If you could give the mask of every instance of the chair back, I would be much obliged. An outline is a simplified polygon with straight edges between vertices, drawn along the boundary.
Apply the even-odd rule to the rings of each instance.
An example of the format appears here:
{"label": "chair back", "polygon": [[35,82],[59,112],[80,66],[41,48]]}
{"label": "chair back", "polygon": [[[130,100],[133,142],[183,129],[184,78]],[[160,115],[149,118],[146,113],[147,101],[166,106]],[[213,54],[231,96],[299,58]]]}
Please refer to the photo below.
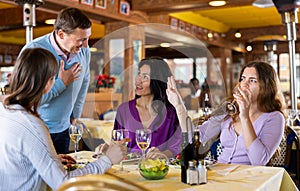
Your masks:
{"label": "chair back", "polygon": [[149,191],[141,186],[129,181],[109,173],[105,173],[107,174],[99,175],[91,175],[93,174],[83,176],[75,177],[68,180],[63,183],[57,190],[58,191],[97,191],[129,191]]}
{"label": "chair back", "polygon": [[211,145],[210,149],[205,158],[209,160],[218,160],[218,157],[221,155],[222,151],[222,146],[219,138]]}
{"label": "chair back", "polygon": [[287,126],[285,129],[283,137],[279,147],[279,152],[272,157],[268,165],[271,166],[280,167],[284,167],[294,181],[299,188],[300,184],[300,145],[299,138],[297,134],[291,127]]}

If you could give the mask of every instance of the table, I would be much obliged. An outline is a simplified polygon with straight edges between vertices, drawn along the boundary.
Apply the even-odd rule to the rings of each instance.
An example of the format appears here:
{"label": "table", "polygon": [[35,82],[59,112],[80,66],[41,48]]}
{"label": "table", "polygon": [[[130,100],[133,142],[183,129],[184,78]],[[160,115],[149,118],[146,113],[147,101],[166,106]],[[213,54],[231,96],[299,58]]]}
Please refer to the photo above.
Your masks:
{"label": "table", "polygon": [[[165,178],[161,180],[146,180],[140,175],[137,169],[137,165],[124,165],[125,169],[131,172],[124,174],[115,173],[115,169],[120,167],[118,165],[114,165],[108,173],[118,176],[119,178],[129,180],[150,190],[158,190],[162,191],[166,190],[194,191],[194,190],[217,191],[226,191],[230,190],[233,191],[237,190],[250,191],[259,191],[263,190],[268,191],[296,191],[298,190],[294,183],[288,174],[283,168],[277,167],[255,166],[242,165],[224,164],[214,164],[208,171],[208,180],[207,184],[191,186],[180,182],[180,175],[181,169],[178,167],[170,166],[169,172]],[[87,158],[92,153],[84,152],[82,156]]]}

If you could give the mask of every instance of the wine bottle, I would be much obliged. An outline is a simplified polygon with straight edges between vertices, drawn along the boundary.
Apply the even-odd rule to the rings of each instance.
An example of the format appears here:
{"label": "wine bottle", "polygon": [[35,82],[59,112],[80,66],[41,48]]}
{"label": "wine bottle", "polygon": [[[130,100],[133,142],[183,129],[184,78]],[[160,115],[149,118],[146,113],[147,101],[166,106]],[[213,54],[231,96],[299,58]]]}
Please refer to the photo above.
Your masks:
{"label": "wine bottle", "polygon": [[186,124],[187,132],[182,132],[182,136],[181,153],[180,163],[181,167],[181,182],[186,183],[187,183],[187,176],[188,162],[194,159],[193,151],[192,140],[191,142],[193,136],[192,135],[193,129],[192,131],[191,121],[190,117],[187,117],[186,120]]}
{"label": "wine bottle", "polygon": [[186,183],[187,183],[187,176],[188,162],[193,159],[193,149],[192,144],[189,143],[188,134],[188,132],[183,132],[182,135],[181,153],[180,163],[181,167],[181,182]]}
{"label": "wine bottle", "polygon": [[202,148],[200,149],[202,143],[200,141],[200,135],[199,130],[195,130],[194,133],[192,146],[193,148],[193,156],[194,160],[199,161],[199,160],[203,160],[205,157],[205,153],[201,150]]}
{"label": "wine bottle", "polygon": [[210,106],[208,93],[205,93],[204,104],[204,116],[208,116],[210,113]]}

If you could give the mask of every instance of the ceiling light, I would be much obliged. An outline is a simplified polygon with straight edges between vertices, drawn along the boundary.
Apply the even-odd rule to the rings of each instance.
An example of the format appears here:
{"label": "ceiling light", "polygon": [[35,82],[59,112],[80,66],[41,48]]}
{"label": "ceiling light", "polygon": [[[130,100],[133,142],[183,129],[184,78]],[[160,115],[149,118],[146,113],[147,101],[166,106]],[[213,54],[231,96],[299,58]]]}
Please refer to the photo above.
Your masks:
{"label": "ceiling light", "polygon": [[48,19],[44,21],[46,22],[44,23],[51,25],[53,25],[54,24],[56,19]]}
{"label": "ceiling light", "polygon": [[226,4],[226,1],[222,0],[218,0],[214,1],[210,1],[209,4],[211,6],[222,6]]}
{"label": "ceiling light", "polygon": [[240,31],[238,29],[234,35],[236,38],[241,38],[241,36],[242,36]]}
{"label": "ceiling light", "polygon": [[99,50],[95,47],[91,47],[90,50],[90,52],[97,52]]}
{"label": "ceiling light", "polygon": [[246,46],[246,50],[249,52],[252,51],[253,48],[251,44],[249,44]]}
{"label": "ceiling light", "polygon": [[253,6],[261,8],[266,8],[274,6],[274,4],[272,0],[257,0],[251,4],[253,5]]}
{"label": "ceiling light", "polygon": [[166,48],[170,47],[170,43],[161,43],[160,46]]}
{"label": "ceiling light", "polygon": [[210,37],[210,39],[213,38],[213,35],[210,31],[207,35],[209,39]]}

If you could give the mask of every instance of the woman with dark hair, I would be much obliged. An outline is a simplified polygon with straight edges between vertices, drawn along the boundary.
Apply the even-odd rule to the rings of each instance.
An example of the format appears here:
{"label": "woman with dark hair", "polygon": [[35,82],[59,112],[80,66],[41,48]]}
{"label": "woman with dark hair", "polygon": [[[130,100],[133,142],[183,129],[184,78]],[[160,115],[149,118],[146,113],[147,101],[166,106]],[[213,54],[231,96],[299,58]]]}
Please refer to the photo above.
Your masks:
{"label": "woman with dark hair", "polygon": [[167,80],[172,74],[168,65],[163,59],[159,58],[142,59],[138,66],[138,74],[135,81],[135,99],[129,101],[120,105],[117,111],[116,117],[114,125],[114,129],[128,129],[132,141],[127,144],[132,153],[140,151],[135,140],[135,131],[138,129],[148,129],[152,130],[152,138],[147,156],[149,157],[153,157],[158,153],[162,152],[169,157],[175,157],[180,151],[181,135],[181,131],[175,109],[170,103],[167,98],[166,92],[167,86]]}
{"label": "woman with dark hair", "polygon": [[4,100],[4,104],[0,103],[0,119],[1,123],[0,144],[1,161],[0,166],[0,186],[5,190],[46,190],[46,183],[55,191],[61,184],[61,183],[69,178],[86,174],[103,174],[106,170],[110,169],[112,164],[119,163],[126,153],[126,147],[118,144],[111,145],[106,149],[105,156],[102,156],[97,160],[88,164],[83,168],[77,169],[68,173],[64,168],[62,162],[77,162],[66,155],[57,155],[50,136],[49,130],[41,118],[37,110],[41,102],[42,96],[50,91],[55,81],[55,76],[58,69],[57,63],[55,57],[47,50],[40,48],[33,49],[26,49],[22,52],[17,61],[11,78],[10,89],[10,95]]}
{"label": "woman with dark hair", "polygon": [[[234,116],[212,117],[206,122],[199,126],[201,141],[205,143],[210,139],[220,134],[220,139],[222,147],[222,154],[218,157],[218,162],[223,163],[233,163],[251,165],[266,165],[274,154],[279,145],[283,135],[285,124],[285,119],[283,114],[283,110],[285,106],[283,100],[283,96],[279,88],[278,79],[275,71],[272,66],[264,62],[251,62],[244,65],[239,78],[238,93],[232,94],[238,106],[239,110]],[[180,96],[174,84],[174,79],[170,78],[168,82],[168,88],[167,92],[170,101],[176,108],[182,129],[186,132],[185,121],[187,116],[185,107],[182,103]]]}

